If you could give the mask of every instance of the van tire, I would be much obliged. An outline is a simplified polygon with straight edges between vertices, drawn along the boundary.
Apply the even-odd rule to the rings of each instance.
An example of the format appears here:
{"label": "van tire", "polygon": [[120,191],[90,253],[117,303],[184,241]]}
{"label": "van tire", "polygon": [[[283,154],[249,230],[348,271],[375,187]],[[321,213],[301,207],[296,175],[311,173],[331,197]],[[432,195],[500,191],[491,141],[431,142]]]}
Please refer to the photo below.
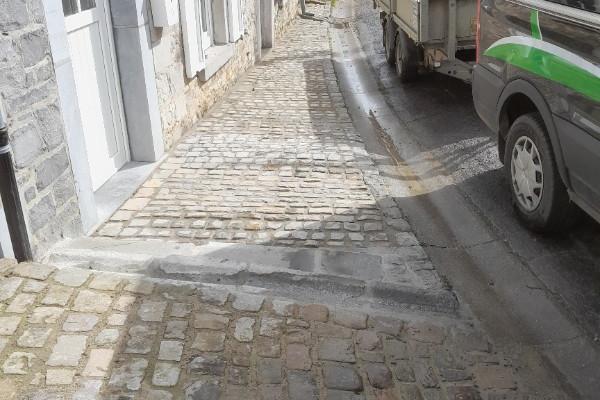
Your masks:
{"label": "van tire", "polygon": [[[536,112],[523,115],[517,118],[511,126],[507,135],[504,162],[505,173],[509,183],[513,206],[519,218],[526,227],[533,231],[543,233],[556,233],[569,228],[575,223],[579,214],[577,207],[571,202],[566,188],[559,173],[545,125],[540,114]],[[519,173],[517,165],[520,161],[515,161],[515,170],[513,174],[513,161],[518,158],[519,149],[514,148],[522,144],[532,142],[535,146],[533,152],[537,151],[539,158],[536,157],[538,165],[541,169],[541,177],[542,185],[540,202],[535,209],[528,209],[524,204],[523,195],[517,194],[518,180]],[[536,173],[536,178],[540,175]]]}
{"label": "van tire", "polygon": [[385,54],[386,62],[391,66],[395,65],[395,59],[396,61],[395,52],[395,42],[396,30],[393,23],[386,18],[383,26],[383,39]]}
{"label": "van tire", "polygon": [[395,61],[397,74],[401,81],[401,82],[406,83],[411,82],[416,80],[418,76],[418,60],[419,54],[417,46],[411,38],[404,31],[400,29],[396,37]]}

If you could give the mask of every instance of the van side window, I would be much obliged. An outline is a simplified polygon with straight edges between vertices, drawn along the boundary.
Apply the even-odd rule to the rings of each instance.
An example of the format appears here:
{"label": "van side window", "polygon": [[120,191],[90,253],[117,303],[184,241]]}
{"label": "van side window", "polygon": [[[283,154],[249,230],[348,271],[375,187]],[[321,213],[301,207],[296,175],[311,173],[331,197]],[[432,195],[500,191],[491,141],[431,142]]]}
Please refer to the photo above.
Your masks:
{"label": "van side window", "polygon": [[575,8],[596,13],[600,13],[600,0],[547,0],[553,3],[559,4]]}

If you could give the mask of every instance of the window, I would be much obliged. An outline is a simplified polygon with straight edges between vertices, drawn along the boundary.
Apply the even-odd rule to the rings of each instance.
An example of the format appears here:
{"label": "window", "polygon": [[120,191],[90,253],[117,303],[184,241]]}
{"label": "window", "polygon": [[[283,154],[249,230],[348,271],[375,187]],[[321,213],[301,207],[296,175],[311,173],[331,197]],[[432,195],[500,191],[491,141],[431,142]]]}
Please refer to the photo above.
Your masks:
{"label": "window", "polygon": [[198,72],[204,71],[204,79],[211,75],[233,55],[233,48],[231,44],[235,42],[243,36],[243,0],[180,0],[182,30],[183,32],[186,73],[189,78],[195,77]]}
{"label": "window", "polygon": [[63,10],[65,16],[73,15],[84,11],[92,9],[96,7],[96,0],[62,0]]}

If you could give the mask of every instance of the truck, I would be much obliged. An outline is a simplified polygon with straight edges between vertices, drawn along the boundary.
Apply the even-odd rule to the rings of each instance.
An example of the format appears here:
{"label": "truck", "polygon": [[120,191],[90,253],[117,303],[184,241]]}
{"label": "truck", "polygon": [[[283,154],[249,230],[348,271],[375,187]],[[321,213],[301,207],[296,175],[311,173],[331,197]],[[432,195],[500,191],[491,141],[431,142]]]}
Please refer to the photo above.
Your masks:
{"label": "truck", "polygon": [[374,0],[374,6],[380,10],[380,17],[383,29],[383,43],[387,62],[391,65],[395,65],[398,76],[402,82],[409,82],[416,79],[420,70],[434,71],[454,77],[470,83],[476,56],[477,18],[477,0]]}

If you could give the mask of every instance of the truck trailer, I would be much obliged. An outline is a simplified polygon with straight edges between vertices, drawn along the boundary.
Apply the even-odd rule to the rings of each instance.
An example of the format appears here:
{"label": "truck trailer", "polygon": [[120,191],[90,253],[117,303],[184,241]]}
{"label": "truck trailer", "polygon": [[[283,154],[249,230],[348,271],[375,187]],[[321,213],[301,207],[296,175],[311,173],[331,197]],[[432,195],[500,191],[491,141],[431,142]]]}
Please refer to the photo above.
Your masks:
{"label": "truck trailer", "polygon": [[380,10],[380,17],[383,29],[383,42],[387,63],[394,65],[402,82],[409,82],[416,79],[420,70],[439,72],[471,83],[472,68],[475,62],[476,54],[477,20],[477,0],[374,0],[374,6]]}

